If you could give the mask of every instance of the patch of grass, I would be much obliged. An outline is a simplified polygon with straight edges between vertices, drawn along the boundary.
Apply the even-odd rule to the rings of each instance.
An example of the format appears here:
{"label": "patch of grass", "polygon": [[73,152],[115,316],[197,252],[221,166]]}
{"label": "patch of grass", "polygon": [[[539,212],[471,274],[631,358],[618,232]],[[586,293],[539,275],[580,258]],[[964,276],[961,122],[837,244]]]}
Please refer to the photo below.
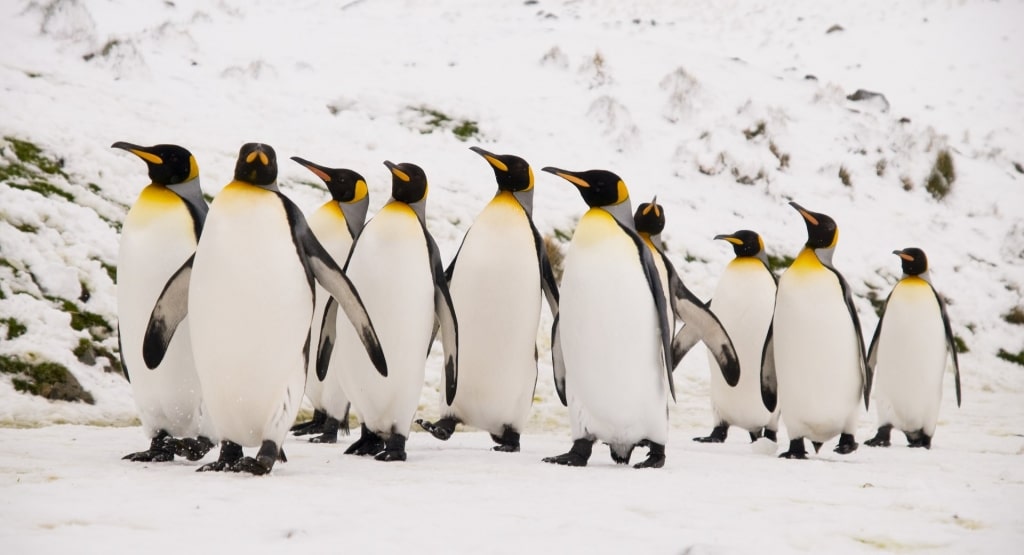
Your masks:
{"label": "patch of grass", "polygon": [[57,304],[61,310],[67,313],[71,316],[71,327],[78,331],[87,331],[94,335],[98,335],[106,337],[113,332],[113,326],[109,323],[100,315],[81,309],[72,301],[56,297],[47,297],[47,299]]}
{"label": "patch of grass", "polygon": [[1005,360],[1009,362],[1024,366],[1024,350],[1021,351],[1015,354],[1000,348],[997,354],[998,358]]}
{"label": "patch of grass", "polygon": [[0,324],[7,326],[6,339],[11,340],[24,335],[27,331],[27,327],[19,321],[13,318],[0,319]]}
{"label": "patch of grass", "polygon": [[766,132],[766,123],[762,120],[756,123],[755,126],[749,129],[743,130],[743,134],[748,141],[762,135]]}
{"label": "patch of grass", "polygon": [[14,227],[24,233],[35,233],[39,230],[36,227],[26,223],[22,223]]}
{"label": "patch of grass", "polygon": [[71,202],[74,202],[74,196],[58,187],[44,181],[38,180],[33,180],[27,183],[22,183],[6,182],[10,187],[23,190],[33,191],[45,197],[59,196]]}
{"label": "patch of grass", "polygon": [[838,176],[843,185],[847,187],[851,187],[852,183],[850,174],[848,170],[845,166],[841,165],[838,172]]}
{"label": "patch of grass", "polygon": [[874,289],[869,289],[866,296],[867,300],[870,302],[876,314],[876,316],[881,317],[885,303],[885,298],[882,296]]}
{"label": "patch of grass", "polygon": [[887,160],[883,159],[879,159],[875,166],[876,172],[877,177],[883,177],[886,171],[887,167]]}
{"label": "patch of grass", "polygon": [[468,120],[463,120],[461,123],[452,129],[453,134],[459,139],[464,142],[475,136],[479,133],[479,128],[476,122]]}
{"label": "patch of grass", "polygon": [[1020,306],[1016,306],[1010,310],[1010,311],[1003,315],[1003,319],[1007,322],[1013,324],[1020,325],[1024,325],[1024,309]]}
{"label": "patch of grass", "polygon": [[558,241],[563,242],[570,242],[573,234],[560,229],[557,228],[553,230],[553,235]]}
{"label": "patch of grass", "polygon": [[113,283],[117,284],[117,268],[115,265],[108,263],[99,261],[100,264],[110,278]]}
{"label": "patch of grass", "polygon": [[456,119],[436,109],[421,104],[421,106],[410,107],[406,108],[422,117],[422,123],[416,127],[422,134],[429,134],[437,130],[449,130],[461,141],[467,141],[472,138],[479,136],[480,130],[477,122],[466,119]]}
{"label": "patch of grass", "polygon": [[759,169],[757,173],[753,176],[741,174],[738,168],[734,167],[731,170],[732,175],[737,183],[747,185],[754,185],[757,181],[765,179],[765,174],[763,169]]}
{"label": "patch of grass", "polygon": [[67,175],[62,170],[64,160],[51,158],[44,155],[39,147],[32,143],[5,135],[4,139],[14,154],[18,162],[10,162],[4,166],[0,167],[0,181],[13,188],[33,191],[45,197],[59,196],[69,201],[74,201],[74,196],[68,192],[50,182],[50,178],[58,176],[67,179]]}
{"label": "patch of grass", "polygon": [[969,352],[969,349],[964,339],[958,335],[953,336],[954,347],[957,353],[960,354]]}
{"label": "patch of grass", "polygon": [[16,391],[33,394],[52,400],[59,400],[95,404],[92,394],[85,390],[67,368],[60,364],[51,361],[29,362],[10,356],[0,356],[0,373],[12,374],[12,383]]}
{"label": "patch of grass", "polygon": [[564,261],[564,256],[558,239],[550,235],[546,235],[543,239],[544,248],[556,281],[560,284],[564,269],[563,265]]}
{"label": "patch of grass", "polygon": [[785,169],[789,167],[790,163],[790,154],[781,152],[778,147],[773,141],[769,141],[769,149],[772,154],[776,157],[779,162],[779,169]]}
{"label": "patch of grass", "polygon": [[59,175],[66,178],[69,177],[61,170],[64,164],[62,159],[56,160],[46,157],[38,146],[30,142],[7,136],[3,137],[10,145],[17,159],[23,163],[37,168],[44,173],[52,175]]}
{"label": "patch of grass", "polygon": [[99,357],[105,358],[108,362],[103,369],[106,372],[113,372],[122,373],[122,367],[119,356],[96,342],[86,338],[81,338],[76,348],[72,351],[78,360],[84,364],[91,366],[95,366]]}
{"label": "patch of grass", "polygon": [[785,270],[794,262],[795,258],[787,255],[779,256],[768,254],[767,256],[770,269],[777,274]]}
{"label": "patch of grass", "polygon": [[952,157],[948,149],[942,149],[938,153],[934,164],[928,177],[925,182],[925,188],[935,199],[940,200],[944,198],[948,195],[956,178],[956,174]]}

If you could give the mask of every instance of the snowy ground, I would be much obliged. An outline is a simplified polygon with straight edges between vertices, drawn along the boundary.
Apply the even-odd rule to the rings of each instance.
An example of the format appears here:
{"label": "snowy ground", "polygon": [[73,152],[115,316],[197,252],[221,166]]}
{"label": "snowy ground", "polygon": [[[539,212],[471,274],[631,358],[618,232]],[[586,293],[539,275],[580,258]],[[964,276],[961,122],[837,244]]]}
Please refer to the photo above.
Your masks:
{"label": "snowy ground", "polygon": [[[48,401],[14,392],[9,375],[0,373],[0,543],[9,553],[190,548],[276,551],[289,547],[415,552],[621,551],[643,548],[656,552],[873,552],[877,551],[1010,552],[1024,545],[1024,368],[996,356],[1024,351],[1024,327],[1002,317],[1022,304],[1024,279],[1024,33],[1024,3],[1017,1],[858,2],[574,1],[505,2],[358,0],[346,3],[247,1],[14,0],[0,3],[0,136],[30,140],[64,162],[61,186],[74,195],[74,202],[0,184],[0,318],[16,318],[27,330],[16,338],[0,319],[0,355],[65,364],[96,398],[96,405]],[[287,442],[290,460],[266,479],[191,473],[192,464],[132,465],[118,457],[144,447],[126,382],[79,361],[70,351],[86,336],[46,296],[76,300],[77,307],[115,321],[114,283],[101,266],[117,259],[116,223],[146,181],[143,167],[133,156],[107,148],[115,141],[184,144],[199,160],[204,190],[213,195],[229,180],[239,145],[250,140],[271,143],[281,157],[281,188],[307,210],[327,197],[288,156],[356,169],[369,179],[371,216],[385,201],[390,181],[382,160],[418,162],[431,180],[427,220],[446,261],[494,189],[491,171],[468,146],[521,155],[535,166],[612,169],[626,179],[635,205],[656,194],[667,210],[667,250],[691,289],[706,299],[732,252],[712,236],[746,227],[763,233],[771,255],[795,256],[804,239],[803,225],[787,200],[833,215],[842,230],[835,263],[850,281],[867,337],[877,321],[867,296],[886,294],[900,271],[892,249],[919,245],[930,255],[936,287],[948,297],[954,330],[971,350],[961,355],[965,405],[957,410],[948,378],[934,449],[926,452],[896,447],[797,463],[754,453],[737,432],[726,446],[695,445],[688,438],[709,432],[707,365],[702,352],[690,355],[679,369],[667,466],[652,473],[613,468],[601,449],[588,469],[551,468],[538,460],[568,448],[568,419],[553,390],[546,333],[539,333],[541,366],[535,406],[520,455],[501,456],[476,432],[445,443],[413,433],[407,464],[387,465],[340,456],[340,448]],[[570,233],[584,206],[577,193],[558,178],[537,172],[535,220],[542,234]],[[958,176],[948,196],[936,201],[923,185],[941,149],[952,152]],[[429,359],[420,417],[435,417],[440,363],[436,354]],[[857,88],[882,92],[889,105],[848,101]],[[480,132],[463,143],[451,132],[462,121],[476,122]],[[874,415],[864,413],[857,439],[870,437]],[[423,107],[453,118],[433,127]]]}

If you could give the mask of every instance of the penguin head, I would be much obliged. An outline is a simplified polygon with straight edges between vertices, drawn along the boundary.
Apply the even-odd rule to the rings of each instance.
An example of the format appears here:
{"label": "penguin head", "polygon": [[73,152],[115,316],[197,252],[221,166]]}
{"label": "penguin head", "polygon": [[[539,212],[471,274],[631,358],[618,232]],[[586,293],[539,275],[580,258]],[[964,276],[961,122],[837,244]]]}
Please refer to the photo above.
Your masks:
{"label": "penguin head", "polygon": [[758,257],[764,250],[764,244],[760,235],[753,231],[749,230],[740,230],[730,234],[715,235],[714,240],[724,240],[733,245],[734,252],[737,257]]}
{"label": "penguin head", "polygon": [[395,164],[389,161],[384,162],[392,174],[392,196],[395,200],[409,204],[416,203],[425,200],[428,192],[428,185],[425,173],[419,166],[409,163]]}
{"label": "penguin head", "polygon": [[277,172],[276,153],[270,145],[259,143],[246,143],[241,147],[236,164],[234,175],[235,180],[259,186],[273,185],[277,178]]}
{"label": "penguin head", "polygon": [[194,157],[188,150],[178,145],[166,144],[161,144],[149,147],[140,146],[125,142],[116,142],[110,147],[126,150],[139,157],[147,164],[149,176],[153,184],[165,186],[183,183],[198,177],[198,167]]}
{"label": "penguin head", "polygon": [[912,276],[917,276],[923,274],[928,271],[928,265],[927,258],[923,250],[912,247],[899,250],[894,250],[893,253],[901,258],[902,268],[905,275]]}
{"label": "penguin head", "polygon": [[352,170],[341,168],[329,168],[314,163],[293,155],[291,159],[309,170],[323,181],[329,190],[333,200],[342,203],[356,203],[368,197],[368,187],[364,178],[358,173]]}
{"label": "penguin head", "polygon": [[494,171],[496,180],[499,190],[512,192],[527,191],[532,189],[534,184],[534,178],[532,170],[528,163],[520,157],[512,155],[497,155],[475,146],[469,149],[483,157],[491,166]]}
{"label": "penguin head", "polygon": [[663,230],[666,222],[663,207],[656,202],[656,196],[648,203],[641,203],[634,214],[634,221],[637,233],[645,233],[651,236],[659,235]]}
{"label": "penguin head", "polygon": [[838,240],[838,229],[836,223],[832,218],[825,214],[808,211],[795,202],[788,203],[801,214],[805,221],[808,235],[808,239],[806,243],[807,247],[815,250],[819,249],[834,248]]}
{"label": "penguin head", "polygon": [[604,208],[621,204],[629,200],[628,190],[623,180],[614,173],[603,170],[592,170],[580,172],[574,172],[553,167],[544,167],[542,171],[554,174],[568,181],[577,187],[585,202],[592,208]]}

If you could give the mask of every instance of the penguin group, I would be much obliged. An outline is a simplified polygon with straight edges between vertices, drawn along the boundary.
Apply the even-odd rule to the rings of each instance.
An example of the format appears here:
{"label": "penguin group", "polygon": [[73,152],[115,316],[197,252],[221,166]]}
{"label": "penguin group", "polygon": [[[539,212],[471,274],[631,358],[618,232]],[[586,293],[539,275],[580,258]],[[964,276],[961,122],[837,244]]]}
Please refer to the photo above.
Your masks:
{"label": "penguin group", "polygon": [[[360,421],[359,436],[344,453],[402,462],[413,423],[441,441],[451,438],[460,424],[489,432],[495,451],[516,452],[535,396],[538,367],[537,333],[545,300],[552,317],[551,356],[556,394],[568,411],[572,448],[544,462],[585,467],[597,442],[608,444],[613,462],[628,465],[635,447],[647,448],[647,456],[635,468],[663,467],[676,365],[700,341],[708,350],[713,430],[698,442],[723,443],[731,425],[747,430],[752,441],[776,441],[781,421],[791,440],[784,458],[806,458],[805,438],[816,448],[839,435],[837,453],[853,453],[860,402],[867,406],[874,380],[879,432],[865,444],[888,447],[893,427],[906,434],[910,447],[931,447],[948,352],[952,357],[958,405],[961,399],[959,371],[946,305],[930,283],[926,254],[916,247],[897,250],[904,274],[887,300],[867,350],[848,284],[831,263],[839,232],[834,219],[791,202],[807,226],[806,245],[781,277],[771,272],[762,236],[748,229],[713,237],[731,244],[735,254],[708,303],[689,290],[663,248],[665,208],[654,199],[633,210],[625,180],[610,171],[542,168],[575,187],[587,206],[569,242],[559,282],[533,218],[535,174],[524,158],[471,147],[492,169],[498,190],[469,227],[454,258],[445,266],[426,221],[427,175],[417,164],[384,162],[392,177],[391,198],[368,220],[369,186],[360,173],[291,157],[323,182],[332,197],[307,217],[277,186],[277,153],[266,143],[247,143],[239,149],[233,178],[208,205],[200,187],[198,164],[190,151],[175,145],[141,146],[121,141],[113,144],[146,162],[150,180],[125,218],[118,261],[118,337],[125,376],[129,379],[149,449],[124,456],[133,461],[201,460],[219,441],[218,459],[197,469],[265,474],[286,457],[283,446],[288,431],[330,444],[349,431],[350,410]],[[415,419],[429,353],[436,338],[443,348],[439,420]],[[304,396],[315,411],[311,422],[294,423]]]}

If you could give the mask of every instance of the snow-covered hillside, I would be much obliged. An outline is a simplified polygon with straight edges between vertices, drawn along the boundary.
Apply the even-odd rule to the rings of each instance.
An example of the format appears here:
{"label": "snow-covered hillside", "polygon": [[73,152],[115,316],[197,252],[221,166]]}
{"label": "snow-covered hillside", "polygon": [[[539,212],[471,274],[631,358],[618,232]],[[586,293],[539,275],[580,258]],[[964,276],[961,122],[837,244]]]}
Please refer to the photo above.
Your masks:
{"label": "snow-covered hillside", "polygon": [[[1020,454],[1024,404],[1024,104],[1022,1],[815,2],[536,0],[505,2],[378,0],[275,2],[264,0],[52,0],[3,2],[0,6],[0,365],[0,427],[30,427],[55,423],[126,425],[137,422],[129,388],[117,369],[115,267],[120,221],[148,179],[138,159],[108,146],[115,141],[182,144],[197,156],[204,192],[214,196],[230,179],[240,144],[254,140],[271,144],[279,152],[281,189],[308,211],[328,196],[290,156],[357,170],[370,181],[370,216],[386,201],[391,186],[384,159],[422,165],[431,183],[427,220],[446,261],[454,255],[464,232],[494,192],[493,173],[468,146],[524,156],[536,171],[535,221],[540,232],[564,243],[585,207],[574,188],[538,168],[611,169],[628,183],[634,205],[656,195],[667,211],[667,251],[692,291],[707,299],[732,252],[714,235],[748,227],[764,235],[770,253],[781,262],[796,254],[805,239],[804,225],[788,200],[835,217],[841,230],[835,263],[850,282],[868,340],[877,320],[873,306],[885,297],[901,271],[892,249],[918,245],[929,254],[935,286],[947,297],[955,334],[963,344],[964,406],[957,411],[948,379],[936,444],[941,449],[945,426],[954,419],[963,433],[985,434],[998,452]],[[679,401],[671,410],[677,435],[705,433],[710,421],[706,356],[695,352],[676,371]],[[568,419],[553,390],[546,329],[538,330],[542,365],[529,432],[568,435]],[[94,404],[46,399],[17,391],[62,371],[68,369]],[[435,352],[428,362],[420,416],[435,417],[441,360]],[[871,432],[874,414],[863,414],[862,435]],[[1024,512],[1018,481],[1013,505]]]}

